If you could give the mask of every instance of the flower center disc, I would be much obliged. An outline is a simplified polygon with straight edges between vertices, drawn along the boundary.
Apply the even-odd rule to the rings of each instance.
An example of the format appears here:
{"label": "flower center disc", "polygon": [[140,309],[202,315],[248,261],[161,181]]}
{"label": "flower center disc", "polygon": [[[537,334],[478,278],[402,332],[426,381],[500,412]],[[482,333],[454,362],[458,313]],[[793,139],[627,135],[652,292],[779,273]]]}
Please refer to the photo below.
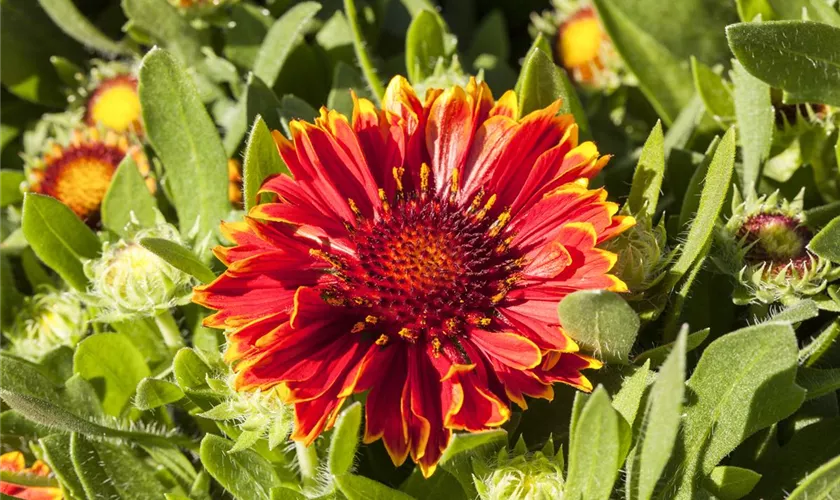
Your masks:
{"label": "flower center disc", "polygon": [[124,154],[119,148],[98,144],[76,146],[67,150],[46,169],[46,175],[38,191],[58,199],[71,208],[80,218],[87,220],[97,213],[107,191],[112,177]]}
{"label": "flower center disc", "polygon": [[102,83],[92,95],[88,104],[88,123],[92,125],[101,124],[118,132],[125,132],[131,128],[136,132],[140,132],[140,125],[141,107],[137,90],[137,83],[133,78],[123,76],[113,78]]}
{"label": "flower center disc", "polygon": [[466,324],[489,324],[494,305],[502,298],[512,282],[519,263],[508,248],[503,234],[494,227],[498,223],[480,213],[466,213],[460,208],[443,201],[427,201],[413,200],[400,204],[379,221],[361,221],[352,237],[357,249],[358,261],[351,263],[337,273],[342,282],[336,287],[334,297],[356,308],[390,338],[394,334],[412,342],[422,335],[435,337],[440,333],[450,336],[462,333]]}
{"label": "flower center disc", "polygon": [[741,228],[740,236],[746,236],[746,243],[755,243],[747,252],[747,258],[753,262],[770,261],[776,264],[784,264],[801,259],[807,258],[806,246],[812,235],[808,229],[800,224],[800,222],[788,216],[781,214],[760,214],[749,218]]}

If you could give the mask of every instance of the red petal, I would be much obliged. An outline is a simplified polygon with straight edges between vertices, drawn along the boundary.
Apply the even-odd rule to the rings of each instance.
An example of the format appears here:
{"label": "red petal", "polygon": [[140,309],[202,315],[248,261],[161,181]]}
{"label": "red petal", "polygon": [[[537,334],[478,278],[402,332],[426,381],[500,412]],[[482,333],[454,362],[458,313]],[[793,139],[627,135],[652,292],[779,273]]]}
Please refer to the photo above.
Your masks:
{"label": "red petal", "polygon": [[536,367],[540,363],[541,354],[538,346],[523,336],[510,332],[489,332],[479,329],[474,329],[469,332],[469,339],[490,357],[514,369],[523,370]]}

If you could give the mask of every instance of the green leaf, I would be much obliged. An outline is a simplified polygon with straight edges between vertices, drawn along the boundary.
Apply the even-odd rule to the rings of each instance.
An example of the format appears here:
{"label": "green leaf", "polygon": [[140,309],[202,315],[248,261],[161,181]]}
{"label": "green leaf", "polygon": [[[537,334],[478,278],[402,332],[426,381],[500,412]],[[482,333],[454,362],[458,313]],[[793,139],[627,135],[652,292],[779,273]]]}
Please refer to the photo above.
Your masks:
{"label": "green leaf", "polygon": [[178,385],[183,389],[197,389],[206,387],[206,383],[207,377],[213,375],[213,371],[196,353],[193,349],[185,347],[179,350],[176,354],[173,360],[173,371]]}
{"label": "green leaf", "polygon": [[712,472],[704,481],[703,486],[717,498],[721,500],[737,500],[742,498],[749,494],[761,478],[761,475],[751,470],[733,466],[717,466]]}
{"label": "green leaf", "polygon": [[791,494],[787,500],[830,500],[840,494],[840,455],[833,459],[822,466],[806,478]]}
{"label": "green leaf", "polygon": [[95,234],[66,206],[54,198],[28,192],[24,197],[22,223],[23,233],[36,255],[48,266],[55,271],[70,285],[79,290],[85,291],[88,281],[83,270],[82,259],[93,259],[98,255],[101,245]]}
{"label": "green leaf", "polygon": [[273,24],[263,41],[254,63],[254,74],[270,87],[274,85],[287,59],[311,20],[322,7],[317,2],[303,2],[291,8]]}
{"label": "green leaf", "polygon": [[71,457],[71,436],[68,434],[52,434],[37,440],[43,452],[45,461],[56,476],[65,491],[74,498],[85,498],[84,488],[77,475]]}
{"label": "green leaf", "polygon": [[281,107],[280,101],[271,89],[253,73],[249,73],[246,82],[246,87],[236,105],[236,119],[230,123],[223,141],[225,150],[229,156],[234,155],[247,131],[248,126],[259,116],[265,117],[269,126],[275,130],[281,128],[281,123],[277,112]]}
{"label": "green leaf", "polygon": [[833,322],[826,326],[820,334],[800,350],[799,355],[799,363],[806,367],[810,367],[816,364],[830,349],[833,344],[840,335],[840,319],[835,319]]}
{"label": "green leaf", "polygon": [[503,428],[472,433],[458,433],[453,435],[452,439],[441,457],[440,465],[456,479],[466,493],[468,498],[474,498],[477,494],[472,477],[472,470],[471,463],[472,457],[484,457],[501,449],[507,442],[508,434]]}
{"label": "green leaf", "polygon": [[729,189],[735,162],[735,128],[731,128],[724,136],[717,148],[711,161],[700,197],[699,207],[693,221],[679,257],[669,271],[668,284],[670,289],[685,275],[695,262],[704,256],[704,249],[708,250],[708,244],[711,239],[715,225],[720,214]]}
{"label": "green leaf", "polygon": [[640,325],[640,320],[634,310],[618,295],[612,292],[596,290],[581,290],[568,295],[560,303],[558,310],[560,321],[565,331],[588,351],[607,361],[624,364],[628,363],[628,355],[635,341]]}
{"label": "green leaf", "polygon": [[[823,463],[835,457],[840,446],[840,417],[821,419],[796,431],[786,444],[780,448],[776,445],[766,452],[762,453],[758,461],[747,465],[763,475],[752,493],[752,498],[781,498],[780,492],[792,490]],[[776,433],[773,432],[770,437],[775,445]]]}
{"label": "green leaf", "polygon": [[[632,19],[630,13],[638,10],[621,6],[618,0],[593,0],[600,18],[606,30],[623,60],[638,79],[640,88],[667,126],[672,124],[680,112],[691,100],[693,92],[689,71],[668,48],[676,45],[667,45],[655,39],[651,34],[650,27]],[[673,23],[673,17],[667,18],[662,15],[662,7],[671,9],[666,4],[658,3],[651,11],[657,12],[659,16]],[[681,30],[687,25],[680,25]]]}
{"label": "green leaf", "polygon": [[627,500],[649,500],[667,463],[675,444],[682,414],[683,396],[685,385],[685,361],[687,336],[684,330],[678,337],[673,348],[668,356],[652,386],[639,430],[639,436],[627,468]]}
{"label": "green leaf", "polygon": [[131,53],[125,47],[109,38],[105,35],[78,10],[71,0],[39,0],[40,5],[62,31],[77,41],[90,48],[110,55]]}
{"label": "green leaf", "polygon": [[661,122],[657,122],[644,145],[634,173],[630,192],[626,205],[629,209],[631,214],[640,214],[643,210],[649,217],[653,217],[657,207],[666,166],[665,161],[664,139]]}
{"label": "green leaf", "polygon": [[[133,24],[152,36],[157,41],[176,54],[183,64],[192,65],[198,62],[202,58],[201,49],[203,40],[198,31],[191,25],[186,17],[179,14],[178,10],[166,0],[122,0],[122,9]],[[158,75],[158,78],[166,79],[166,76]],[[167,82],[161,82],[162,86]]]}
{"label": "green leaf", "polygon": [[275,174],[288,173],[288,169],[279,154],[276,144],[266,123],[261,116],[257,116],[252,127],[245,153],[243,172],[244,176],[244,193],[243,198],[246,211],[251,209],[258,201],[258,192],[263,182],[270,176]]}
{"label": "green leaf", "polygon": [[769,86],[746,72],[741,64],[735,61],[730,75],[734,85],[734,102],[737,119],[739,136],[739,143],[742,149],[743,163],[743,191],[746,197],[754,196],[757,184],[760,178],[761,168],[769,156],[773,138],[773,133],[775,126],[775,113],[771,100],[771,90]]}
{"label": "green leaf", "polygon": [[352,30],[353,34],[353,45],[357,60],[364,76],[374,96],[372,96],[377,104],[384,98],[385,88],[382,81],[376,73],[376,69],[369,54],[359,21],[355,0],[344,0],[344,6],[345,14]]}
{"label": "green leaf", "polygon": [[[677,342],[671,342],[643,352],[633,359],[636,364],[648,361],[651,361],[651,367],[658,367],[663,363]],[[710,332],[710,328],[708,328],[689,334],[686,340],[686,352],[690,352],[700,346],[706,339]]]}
{"label": "green leaf", "polygon": [[362,404],[357,402],[343,410],[336,422],[334,431],[331,439],[328,460],[328,466],[331,474],[338,475],[347,473],[351,469],[359,442],[359,430],[362,418]]}
{"label": "green leaf", "polygon": [[130,448],[121,447],[105,442],[95,442],[77,434],[72,434],[70,443],[71,455],[77,475],[86,493],[89,498],[119,498],[141,500],[157,498],[162,487],[155,477],[153,470],[130,452]]}
{"label": "green leaf", "polygon": [[697,91],[704,103],[708,112],[717,120],[724,124],[730,124],[735,118],[735,104],[731,85],[727,82],[717,73],[694,57],[692,57],[691,62],[695,86]]}
{"label": "green leaf", "polygon": [[619,417],[613,408],[605,389],[599,386],[593,393],[584,406],[579,421],[575,426],[570,442],[568,474],[564,498],[570,500],[608,500],[618,473],[620,456]]}
{"label": "green leaf", "polygon": [[412,84],[420,83],[432,75],[439,58],[446,58],[446,28],[443,21],[437,13],[429,10],[421,10],[414,17],[407,31],[405,51],[407,76]]}
{"label": "green leaf", "polygon": [[[0,79],[5,89],[24,100],[63,109],[67,104],[62,83],[50,61],[50,57],[57,56],[76,62],[85,60],[87,56],[83,48],[59,30],[36,1],[1,0],[0,5],[0,16],[3,20],[4,27],[0,33]],[[13,115],[8,107],[3,120],[8,123]],[[9,106],[9,100],[4,97],[4,107]]]}
{"label": "green leaf", "polygon": [[645,362],[642,366],[635,370],[632,376],[625,378],[622,383],[621,388],[615,395],[612,402],[613,406],[631,426],[634,424],[643,395],[645,391],[650,373],[649,367],[651,363]]}
{"label": "green leaf", "polygon": [[840,390],[840,368],[830,369],[820,369],[804,367],[800,367],[797,373],[796,382],[801,386],[807,390],[806,400],[817,398],[834,392]]}
{"label": "green leaf", "polygon": [[201,442],[200,455],[202,463],[207,471],[213,478],[227,490],[237,497],[245,499],[271,499],[271,489],[280,485],[280,480],[270,463],[264,458],[252,450],[242,450],[235,453],[229,453],[235,443],[228,440],[208,433]]}
{"label": "green leaf", "polygon": [[836,263],[840,263],[840,217],[836,217],[821,230],[816,234],[808,245],[808,249],[821,257]]}
{"label": "green leaf", "polygon": [[23,171],[0,169],[0,207],[4,207],[22,202],[24,196],[21,190],[21,184],[26,180]]}
{"label": "green leaf", "polygon": [[335,478],[336,483],[343,494],[350,500],[412,500],[412,497],[367,477],[350,474],[343,474]]}
{"label": "green leaf", "polygon": [[73,360],[74,372],[93,383],[104,383],[103,408],[106,413],[116,417],[122,414],[123,409],[132,397],[139,382],[151,374],[143,356],[127,337],[117,333],[100,333],[87,338],[78,344]]}
{"label": "green leaf", "polygon": [[756,17],[760,15],[763,21],[772,20],[777,16],[771,4],[766,0],[736,0],[736,4],[740,19],[744,22],[748,22],[753,21]]}
{"label": "green leaf", "polygon": [[262,7],[248,3],[237,3],[230,8],[230,19],[234,25],[225,30],[225,44],[222,52],[228,60],[245,69],[252,69],[261,45],[274,21],[270,14]]}
{"label": "green leaf", "polygon": [[354,103],[352,98],[351,91],[355,92],[358,97],[371,98],[362,77],[354,68],[340,60],[335,66],[332,87],[327,100],[327,107],[338,111],[345,116],[351,116],[354,108]]}
{"label": "green leaf", "polygon": [[668,475],[669,481],[662,493],[669,498],[691,498],[700,480],[711,472],[718,463],[750,435],[792,414],[801,404],[805,396],[805,390],[795,384],[797,353],[797,343],[792,327],[782,323],[767,323],[742,329],[719,338],[707,347],[687,385],[696,402],[686,407],[681,436],[682,445],[672,459],[670,471],[680,470],[685,473]]}
{"label": "green leaf", "polygon": [[178,215],[181,232],[185,235],[197,228],[197,233],[203,237],[216,233],[217,224],[229,213],[227,159],[215,126],[199,98],[194,85],[175,58],[165,50],[153,49],[144,58],[139,73],[139,93],[147,137],[164,165],[169,186]]}
{"label": "green leaf", "polygon": [[520,100],[518,104],[520,116],[524,116],[533,111],[547,107],[558,99],[563,99],[560,112],[573,114],[580,130],[581,135],[585,137],[589,134],[589,127],[588,120],[576,92],[564,70],[555,65],[550,56],[545,54],[538,46],[534,46],[530,50],[524,61],[516,86],[516,91]]}
{"label": "green leaf", "polygon": [[135,406],[141,410],[150,410],[179,401],[184,397],[184,393],[176,384],[163,380],[149,378],[145,378],[138,384],[134,401]]}
{"label": "green leaf", "polygon": [[840,53],[836,49],[840,44],[840,29],[826,24],[807,21],[778,21],[758,23],[740,23],[727,27],[726,31],[732,51],[747,71],[773,87],[785,89],[791,102],[817,102],[836,106],[840,104]]}
{"label": "green leaf", "polygon": [[142,176],[137,168],[134,158],[129,153],[122,161],[114,174],[110,185],[103,200],[101,212],[103,225],[123,237],[129,236],[126,228],[129,223],[137,223],[142,227],[151,227],[155,225],[157,204],[154,197],[149,191]]}
{"label": "green leaf", "polygon": [[139,242],[143,247],[152,252],[176,268],[196,278],[203,283],[208,283],[214,280],[216,277],[215,273],[208,267],[189,249],[175,242],[159,238],[144,238]]}

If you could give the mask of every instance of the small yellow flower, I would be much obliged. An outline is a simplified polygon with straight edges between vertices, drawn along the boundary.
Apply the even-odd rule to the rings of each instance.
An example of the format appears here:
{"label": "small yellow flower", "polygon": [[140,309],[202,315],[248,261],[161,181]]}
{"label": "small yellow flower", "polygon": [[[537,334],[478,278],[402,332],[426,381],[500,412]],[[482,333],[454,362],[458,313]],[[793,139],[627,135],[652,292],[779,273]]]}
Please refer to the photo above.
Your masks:
{"label": "small yellow flower", "polygon": [[87,102],[85,119],[88,125],[95,126],[100,125],[121,133],[130,131],[142,136],[141,107],[137,87],[137,81],[134,76],[124,74],[102,80],[91,93]]}

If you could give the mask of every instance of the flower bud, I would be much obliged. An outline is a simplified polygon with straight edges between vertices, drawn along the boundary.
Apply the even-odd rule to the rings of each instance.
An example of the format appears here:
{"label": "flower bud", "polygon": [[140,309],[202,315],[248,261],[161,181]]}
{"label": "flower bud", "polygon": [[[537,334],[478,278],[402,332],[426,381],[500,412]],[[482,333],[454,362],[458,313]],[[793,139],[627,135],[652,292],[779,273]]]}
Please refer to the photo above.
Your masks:
{"label": "flower bud", "polygon": [[115,243],[104,243],[101,258],[85,261],[84,270],[91,283],[88,293],[92,303],[102,308],[99,320],[112,320],[140,316],[152,316],[178,305],[186,303],[190,300],[191,290],[194,283],[192,277],[173,266],[139,244],[143,238],[160,238],[182,244],[180,236],[176,228],[164,222],[155,227],[139,231],[130,240],[120,240]]}
{"label": "flower bud", "polygon": [[11,351],[15,354],[32,361],[37,361],[51,351],[61,346],[73,347],[85,336],[87,329],[88,313],[84,308],[78,295],[69,291],[60,291],[47,286],[42,286],[36,295],[25,298],[22,306],[9,330],[4,331],[4,335],[11,343]]}
{"label": "flower bud", "polygon": [[807,247],[815,233],[807,226],[802,205],[802,192],[792,203],[780,198],[777,193],[742,202],[737,195],[733,201],[733,214],[724,229],[724,254],[729,254],[728,260],[722,267],[738,278],[739,286],[736,291],[735,302],[740,304],[753,303],[769,304],[779,302],[786,304],[823,292],[828,282],[840,277],[840,269],[809,251]]}
{"label": "flower bud", "polygon": [[276,387],[263,391],[259,390],[252,392],[235,390],[233,384],[233,375],[224,380],[216,379],[208,379],[208,383],[213,390],[225,397],[224,402],[199,415],[205,418],[220,421],[229,420],[234,421],[241,432],[230,452],[239,451],[250,447],[260,439],[264,438],[268,440],[269,449],[273,449],[284,442],[291,432],[293,423],[293,406],[283,403],[279,393],[280,389]]}
{"label": "flower bud", "polygon": [[625,283],[631,293],[630,298],[640,294],[648,289],[657,282],[662,272],[673,256],[664,254],[667,237],[665,229],[662,223],[654,227],[644,211],[634,215],[636,224],[605,244],[603,248],[617,254],[617,260],[613,267],[611,272]]}
{"label": "flower bud", "polygon": [[553,443],[549,442],[543,450],[533,453],[528,453],[521,439],[511,454],[504,449],[499,453],[498,462],[493,468],[474,461],[474,471],[473,480],[481,500],[562,500],[564,493],[564,484],[562,459],[558,459],[553,450]]}

